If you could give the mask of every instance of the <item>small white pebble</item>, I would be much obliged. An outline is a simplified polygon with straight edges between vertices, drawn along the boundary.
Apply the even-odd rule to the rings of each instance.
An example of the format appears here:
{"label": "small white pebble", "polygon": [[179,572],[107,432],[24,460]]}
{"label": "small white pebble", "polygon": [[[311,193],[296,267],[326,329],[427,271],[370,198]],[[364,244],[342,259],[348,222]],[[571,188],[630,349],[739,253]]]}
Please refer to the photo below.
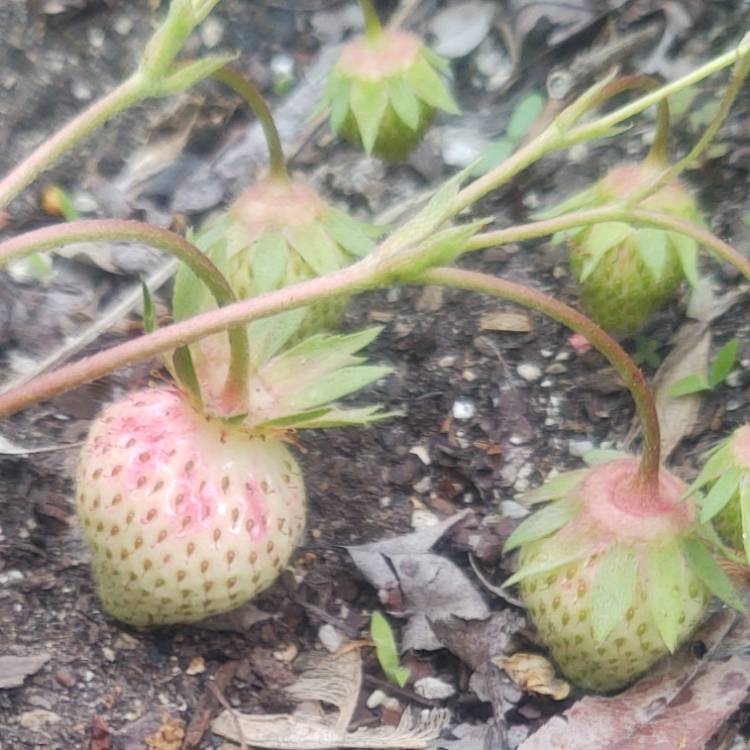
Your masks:
{"label": "small white pebble", "polygon": [[386,694],[380,689],[375,689],[368,697],[366,703],[367,708],[372,710],[380,706],[386,698]]}
{"label": "small white pebble", "polygon": [[540,379],[542,375],[542,371],[537,365],[529,363],[522,363],[517,368],[518,375],[524,380],[528,382],[534,382]]}
{"label": "small white pebble", "polygon": [[568,450],[571,456],[582,458],[586,454],[594,449],[594,444],[588,440],[570,440],[568,444]]}
{"label": "small white pebble", "polygon": [[434,700],[435,699],[440,700],[448,698],[455,694],[455,688],[450,684],[438,678],[428,676],[417,680],[414,684],[415,692],[425,698]]}
{"label": "small white pebble", "polygon": [[425,509],[417,509],[413,511],[411,518],[411,524],[414,529],[436,526],[439,522],[438,517],[430,511]]}
{"label": "small white pebble", "polygon": [[392,498],[389,496],[385,496],[380,498],[379,503],[381,508],[387,508],[391,506],[392,504]]}
{"label": "small white pebble", "polygon": [[115,662],[116,658],[116,654],[112,648],[104,646],[101,650],[104,657],[107,661],[111,662]]}
{"label": "small white pebble", "polygon": [[432,482],[431,477],[425,476],[420,480],[416,483],[413,486],[414,491],[420,494],[424,494],[428,492],[432,486]]}
{"label": "small white pebble", "polygon": [[344,637],[335,627],[330,624],[324,624],[319,628],[318,637],[325,649],[331,653],[336,653],[342,646],[344,642]]}
{"label": "small white pebble", "polygon": [[418,445],[413,447],[409,451],[409,453],[416,456],[423,464],[427,466],[431,465],[431,459],[428,451],[426,446]]}
{"label": "small white pebble", "polygon": [[741,373],[739,370],[735,370],[728,375],[726,379],[726,384],[730,387],[738,387],[742,385]]}
{"label": "small white pebble", "polygon": [[500,502],[500,509],[503,517],[514,519],[520,519],[530,515],[530,510],[519,503],[512,500],[505,500]]}
{"label": "small white pebble", "polygon": [[452,409],[452,414],[455,419],[462,420],[467,420],[472,418],[476,412],[476,408],[473,402],[468,399],[460,398],[454,402]]}

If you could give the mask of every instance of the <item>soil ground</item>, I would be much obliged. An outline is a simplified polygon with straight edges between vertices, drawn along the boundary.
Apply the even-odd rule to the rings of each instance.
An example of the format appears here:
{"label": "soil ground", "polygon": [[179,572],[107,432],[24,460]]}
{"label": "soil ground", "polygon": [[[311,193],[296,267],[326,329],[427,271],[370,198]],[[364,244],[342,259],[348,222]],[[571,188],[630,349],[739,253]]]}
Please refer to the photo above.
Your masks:
{"label": "soil ground", "polygon": [[[400,288],[352,299],[345,322],[347,329],[378,322],[386,328],[371,349],[373,359],[391,364],[395,372],[366,395],[405,415],[369,429],[335,430],[299,437],[310,501],[309,534],[290,571],[255,603],[273,617],[236,632],[184,627],[141,632],[108,619],[97,603],[72,504],[75,448],[28,455],[0,455],[0,655],[47,654],[50,660],[19,687],[0,690],[0,749],[118,747],[136,750],[165,710],[189,725],[209,695],[207,678],[233,662],[237,671],[223,691],[232,706],[246,712],[283,710],[290,704],[280,690],[294,670],[283,653],[312,651],[325,622],[364,633],[377,597],[341,546],[409,532],[417,508],[442,516],[470,507],[491,546],[477,553],[491,579],[503,579],[497,547],[509,527],[501,512],[519,491],[539,484],[550,470],[577,466],[587,446],[625,445],[633,414],[629,396],[596,353],[575,350],[562,326],[528,313],[529,331],[494,331],[489,314],[520,311],[497,301],[438,289]],[[0,83],[0,168],[7,169],[48,132],[128,73],[153,24],[154,13],[146,1],[37,0],[11,3],[0,9],[2,79]],[[116,205],[121,214],[170,221],[179,181],[247,127],[245,117],[226,94],[208,85],[175,105],[160,101],[128,114],[62,162],[47,176],[73,193],[97,196],[94,214]],[[538,34],[515,33],[523,51],[516,82],[505,91],[490,91],[474,51],[456,62],[455,90],[470,125],[493,137],[519,97],[542,86],[549,69],[572,64],[581,48],[600,45],[604,24],[615,39],[659,13],[675,39],[660,63],[662,71],[675,75],[722,49],[749,20],[746,3],[684,3],[682,27],[668,14],[670,3],[591,3],[589,21],[575,40],[544,48]],[[54,280],[42,285],[0,276],[0,360],[9,380],[53,349],[59,340],[94,321],[102,307],[138,277],[60,258]],[[319,52],[348,34],[342,3],[225,0],[215,16],[216,49],[240,49],[245,66],[279,106],[278,71],[291,60],[298,88]],[[335,202],[361,214],[376,214],[450,175],[441,139],[462,137],[445,117],[409,164],[387,168],[317,134],[294,163]],[[550,205],[626,158],[644,153],[653,124],[646,117],[621,138],[547,158],[474,210],[478,216],[494,215],[499,226],[525,219],[537,205]],[[717,150],[688,175],[714,230],[746,251],[750,244],[748,177],[750,162],[749,99],[743,99],[723,129]],[[81,440],[102,404],[149,381],[154,362],[134,366],[9,419],[0,426],[2,436],[19,447],[62,445]],[[716,345],[738,338],[741,364],[729,384],[704,398],[698,419],[670,459],[678,474],[691,478],[701,453],[750,417],[750,334],[743,300],[710,324]],[[576,299],[563,248],[540,242],[487,250],[464,264],[532,285],[572,302]],[[142,144],[169,143],[187,117],[195,118],[169,169],[146,181],[135,201],[106,191]],[[458,720],[483,722],[491,710],[469,691],[459,661],[442,652],[418,655],[427,673],[446,675],[461,688],[447,703]],[[642,337],[655,343],[626,341],[631,352],[651,346],[663,358],[686,312],[681,301],[654,317]],[[4,231],[9,234],[50,222],[32,189],[14,204]],[[561,705],[537,696],[521,698],[509,721],[530,731]],[[704,258],[701,265],[718,295],[743,288],[733,270]],[[108,331],[89,347],[90,352],[137,332],[135,318]],[[470,573],[465,535],[453,534],[442,549]],[[694,141],[701,120],[684,116],[676,123],[676,149]],[[441,5],[427,0],[412,16],[410,24],[421,31]],[[700,112],[713,93],[710,86],[699,92],[689,112]],[[194,747],[217,748],[223,742],[208,731]],[[362,704],[356,718],[364,724],[378,719]],[[218,188],[216,205],[237,187],[233,184]],[[188,213],[187,221],[198,221],[213,204]],[[639,53],[632,52],[623,67],[638,70]],[[366,672],[377,679],[377,663],[368,656]],[[509,606],[485,591],[494,610]],[[488,33],[500,49],[502,36],[495,28]]]}

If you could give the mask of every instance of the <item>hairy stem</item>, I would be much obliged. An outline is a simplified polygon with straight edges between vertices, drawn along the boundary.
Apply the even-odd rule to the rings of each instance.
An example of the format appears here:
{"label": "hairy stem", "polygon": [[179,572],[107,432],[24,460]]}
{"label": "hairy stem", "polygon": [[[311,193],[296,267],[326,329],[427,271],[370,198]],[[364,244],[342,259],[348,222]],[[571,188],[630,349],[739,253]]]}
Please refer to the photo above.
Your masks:
{"label": "hairy stem", "polygon": [[89,134],[106,123],[120,112],[146,98],[148,94],[148,86],[143,78],[137,74],[124,82],[109,94],[95,103],[72,120],[53,136],[44,142],[28,157],[14,168],[0,183],[0,209],[4,209],[16,196],[59,159],[64,154]]}
{"label": "hairy stem", "polygon": [[288,174],[281,141],[269,107],[262,95],[252,81],[239,71],[228,65],[213,74],[215,78],[231,88],[243,98],[255,114],[263,129],[267,143],[270,157],[270,174],[275,178],[288,180]]}
{"label": "hairy stem", "polygon": [[573,308],[548,295],[520,284],[486,274],[455,268],[436,268],[424,273],[420,279],[425,283],[449,286],[492,295],[515,302],[525,307],[541,312],[584,336],[608,361],[621,377],[630,391],[643,427],[644,445],[640,469],[641,480],[648,486],[657,487],[660,459],[660,437],[659,424],[653,395],[642,372],[618,343],[590,319]]}
{"label": "hairy stem", "polygon": [[[114,241],[139,242],[161,250],[178,258],[205,284],[220,306],[230,305],[236,298],[229,284],[210,259],[196,247],[175,233],[136,221],[116,220],[82,220],[43,228],[17,236],[0,243],[0,268],[9,262],[31,254],[85,241]],[[249,347],[245,326],[237,326],[228,331],[231,350],[231,361],[225,394],[231,402],[243,393],[248,379]]]}

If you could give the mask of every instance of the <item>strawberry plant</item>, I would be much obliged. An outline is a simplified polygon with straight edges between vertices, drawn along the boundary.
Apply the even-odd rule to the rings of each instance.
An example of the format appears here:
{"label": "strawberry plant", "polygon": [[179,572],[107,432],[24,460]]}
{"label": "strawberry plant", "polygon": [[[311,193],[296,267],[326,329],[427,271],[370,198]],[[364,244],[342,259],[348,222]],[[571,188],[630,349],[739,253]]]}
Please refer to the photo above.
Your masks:
{"label": "strawberry plant", "polygon": [[[212,74],[236,89],[258,113],[271,145],[271,174],[237,200],[226,214],[187,238],[134,221],[88,220],[46,227],[0,242],[0,264],[84,240],[138,241],[171,253],[183,261],[174,296],[175,323],[156,330],[150,298],[144,304],[146,333],[0,394],[1,417],[132,362],[162,355],[173,379],[171,385],[137,391],[105,409],[91,427],[78,470],[76,500],[103,606],[116,617],[138,626],[192,621],[236,607],[270,584],[289,561],[305,527],[304,479],[289,447],[294,430],[370,423],[391,416],[376,406],[352,406],[338,401],[388,374],[387,367],[366,364],[362,351],[376,338],[378,328],[344,334],[333,332],[342,300],[356,293],[398,284],[438,284],[503,298],[541,312],[581,334],[610,362],[632,394],[643,429],[642,456],[616,457],[555,479],[535,493],[534,499],[552,502],[515,529],[506,550],[520,549],[520,565],[508,584],[519,583],[532,619],[562,670],[582,686],[607,692],[624,686],[685,640],[702,616],[712,595],[741,610],[742,603],[713,555],[723,547],[706,523],[736,498],[744,528],[746,434],[741,430],[712,456],[690,493],[661,463],[659,426],[654,399],[645,377],[616,341],[583,313],[531,287],[450,265],[461,255],[487,247],[570,231],[583,282],[599,278],[587,304],[604,325],[623,334],[672,294],[681,277],[693,278],[697,248],[703,246],[750,278],[750,261],[696,220],[695,204],[678,181],[679,173],[709,144],[750,69],[750,39],[682,78],[601,115],[595,108],[640,81],[602,81],[565,107],[548,127],[478,178],[469,181],[470,169],[448,180],[416,214],[378,242],[375,231],[330,208],[308,188],[288,176],[270,115],[250,83],[225,68],[226,57],[175,64],[181,45],[217,0],[173,0],[164,23],[151,41],[133,82],[83,113],[0,182],[0,209],[91,129],[144,96],[172,94]],[[362,64],[343,94],[328,94],[342,129],[350,114],[366,149],[389,156],[406,153],[436,107],[452,108],[421,41],[383,30],[367,1],[368,32],[345,60]],[[616,133],[620,124],[654,104],[662,111],[656,145],[645,163],[619,167],[591,190],[539,221],[487,231],[488,219],[457,220],[457,216],[549,152]],[[665,98],[732,64],[733,76],[714,117],[694,149],[671,167],[665,162]],[[619,273],[618,311],[599,308],[614,292],[600,292]],[[397,669],[390,643],[386,666]]]}

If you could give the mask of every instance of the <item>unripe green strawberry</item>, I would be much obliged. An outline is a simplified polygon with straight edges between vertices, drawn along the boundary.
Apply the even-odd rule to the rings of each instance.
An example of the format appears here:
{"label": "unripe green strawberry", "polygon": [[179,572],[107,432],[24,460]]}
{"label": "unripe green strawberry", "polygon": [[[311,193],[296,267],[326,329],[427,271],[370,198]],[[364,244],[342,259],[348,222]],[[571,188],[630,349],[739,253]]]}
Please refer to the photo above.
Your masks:
{"label": "unripe green strawberry", "polygon": [[[245,190],[228,210],[190,238],[206,253],[228,280],[238,298],[245,299],[340,269],[368,253],[381,232],[379,228],[358,221],[326,203],[314,190],[302,182],[282,176],[271,176]],[[248,327],[253,368],[257,368],[283,348],[316,333],[332,329],[339,323],[347,299],[338,297],[252,323]],[[186,266],[178,270],[173,297],[173,312],[176,320],[183,320],[216,307],[208,290]],[[191,346],[195,366],[202,383],[210,378],[219,385],[226,374],[229,358],[226,335],[218,334]],[[208,398],[215,389],[209,388]]]}
{"label": "unripe green strawberry", "polygon": [[519,570],[505,585],[519,582],[531,618],[563,673],[578,686],[605,693],[625,687],[687,638],[704,614],[711,591],[738,608],[742,606],[728,579],[699,538],[693,502],[682,500],[685,488],[680,480],[662,469],[656,496],[641,483],[638,459],[620,459],[554,479],[542,490],[544,498],[562,497],[521,524],[508,541],[506,549],[521,547]]}
{"label": "unripe green strawberry", "polygon": [[106,408],[92,426],[81,455],[76,492],[78,514],[92,554],[93,571],[104,608],[120,620],[138,626],[187,623],[233,609],[270,585],[284,568],[304,529],[305,494],[301,472],[287,448],[269,432],[251,432],[197,411],[183,393],[171,388],[139,391]]}
{"label": "unripe green strawberry", "polygon": [[[623,222],[606,222],[564,233],[569,243],[571,266],[580,285],[583,304],[589,315],[606,330],[619,335],[628,335],[640,329],[651,315],[674,297],[685,277],[692,284],[697,283],[697,245],[695,240],[679,233],[655,228],[635,227]],[[647,161],[642,163],[620,165],[609,172],[597,185],[562,205],[565,210],[597,207],[621,201],[653,177],[659,167]],[[670,214],[691,222],[701,222],[695,200],[679,182],[673,182],[642,201],[641,207]]]}
{"label": "unripe green strawberry", "polygon": [[702,522],[713,520],[714,525],[724,540],[737,550],[742,550],[750,563],[750,424],[739,428],[716,448],[691,487],[693,491],[702,490],[705,494],[700,503]]}
{"label": "unripe green strawberry", "polygon": [[363,147],[368,154],[375,154],[391,162],[402,161],[414,148],[434,118],[437,108],[456,115],[459,110],[436,69],[447,70],[445,63],[427,48],[419,37],[407,32],[378,29],[350,41],[344,48],[328,80],[324,102],[331,107],[330,123],[334,132],[345,136],[350,142]]}

